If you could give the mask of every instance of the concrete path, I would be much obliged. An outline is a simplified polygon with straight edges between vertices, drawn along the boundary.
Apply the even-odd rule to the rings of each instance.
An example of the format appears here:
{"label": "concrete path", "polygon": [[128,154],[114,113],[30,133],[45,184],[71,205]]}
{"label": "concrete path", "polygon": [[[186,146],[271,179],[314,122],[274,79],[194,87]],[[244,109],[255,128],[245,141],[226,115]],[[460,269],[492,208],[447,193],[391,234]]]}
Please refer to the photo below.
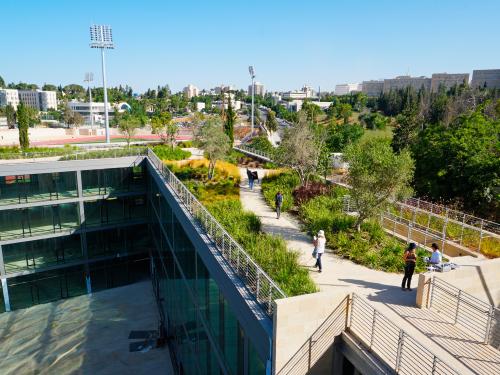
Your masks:
{"label": "concrete path", "polygon": [[[289,213],[282,213],[281,218],[277,219],[275,212],[267,205],[262,194],[260,185],[255,185],[253,190],[249,189],[245,168],[240,168],[241,180],[240,199],[244,209],[254,212],[262,221],[262,231],[283,237],[286,241],[289,249],[299,251],[301,264],[309,270],[312,278],[321,291],[342,287],[367,298],[374,307],[388,318],[397,326],[403,329],[440,358],[453,365],[456,370],[461,374],[483,373],[487,374],[500,363],[500,359],[494,353],[490,353],[488,347],[482,347],[487,351],[482,351],[480,345],[471,353],[471,342],[467,340],[457,340],[457,333],[458,329],[451,327],[449,322],[443,322],[441,317],[424,310],[415,307],[416,293],[418,275],[414,275],[412,282],[413,291],[401,291],[402,274],[390,273],[370,269],[342,258],[327,250],[322,258],[323,272],[319,273],[314,267],[315,260],[311,256],[313,248],[311,236],[304,232],[298,219]],[[454,334],[443,334],[438,340],[433,333],[422,327],[433,327],[440,324],[445,326]],[[259,177],[262,178],[268,171],[259,169]]]}

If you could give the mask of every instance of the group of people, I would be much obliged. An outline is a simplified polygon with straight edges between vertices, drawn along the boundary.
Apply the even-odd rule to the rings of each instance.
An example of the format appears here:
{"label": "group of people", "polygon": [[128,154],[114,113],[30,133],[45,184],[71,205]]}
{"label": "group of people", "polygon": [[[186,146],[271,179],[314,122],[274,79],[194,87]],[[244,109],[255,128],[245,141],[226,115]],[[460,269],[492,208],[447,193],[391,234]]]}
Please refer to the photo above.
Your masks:
{"label": "group of people", "polygon": [[247,168],[246,171],[248,179],[249,187],[252,191],[255,182],[256,180],[258,184],[259,179],[258,172],[256,171],[251,171],[251,170]]}

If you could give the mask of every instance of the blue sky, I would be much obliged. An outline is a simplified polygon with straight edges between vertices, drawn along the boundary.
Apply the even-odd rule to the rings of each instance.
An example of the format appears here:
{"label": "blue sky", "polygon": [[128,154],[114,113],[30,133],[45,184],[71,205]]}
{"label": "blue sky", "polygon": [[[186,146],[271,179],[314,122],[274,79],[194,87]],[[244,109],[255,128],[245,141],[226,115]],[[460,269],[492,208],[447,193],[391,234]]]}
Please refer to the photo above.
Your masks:
{"label": "blue sky", "polygon": [[98,86],[101,79],[99,52],[89,48],[89,25],[95,23],[112,24],[116,49],[107,53],[108,81],[110,85],[130,84],[136,92],[168,83],[173,90],[179,90],[190,82],[201,88],[210,88],[222,83],[243,87],[248,85],[248,64],[254,64],[258,79],[270,90],[295,89],[306,83],[324,90],[332,90],[335,84],[390,77],[405,74],[430,76],[434,72],[470,72],[474,69],[500,68],[499,28],[500,1],[426,0],[323,0],[212,1],[178,0],[107,1],[7,0],[0,5],[1,29],[0,75],[7,81],[64,84],[81,82],[86,71],[94,71]]}

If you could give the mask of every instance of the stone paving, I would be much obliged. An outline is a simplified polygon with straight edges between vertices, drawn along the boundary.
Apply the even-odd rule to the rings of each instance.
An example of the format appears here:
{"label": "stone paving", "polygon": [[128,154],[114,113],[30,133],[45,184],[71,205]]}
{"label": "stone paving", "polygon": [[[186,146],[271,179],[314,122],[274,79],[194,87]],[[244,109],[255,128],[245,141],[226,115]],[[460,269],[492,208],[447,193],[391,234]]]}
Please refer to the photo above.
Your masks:
{"label": "stone paving", "polygon": [[[314,267],[315,260],[311,256],[313,248],[311,236],[304,232],[298,219],[289,213],[282,213],[278,220],[276,214],[266,203],[261,192],[261,187],[258,183],[250,191],[245,169],[240,167],[241,179],[240,199],[244,208],[255,213],[262,220],[262,231],[283,237],[286,241],[289,248],[299,252],[301,264],[309,269],[311,277],[322,292],[333,288],[344,287],[364,297],[378,310],[432,351],[442,359],[452,364],[461,374],[481,373],[490,374],[492,369],[498,369],[500,374],[500,353],[490,347],[475,343],[473,351],[470,341],[461,339],[457,328],[452,329],[450,322],[442,323],[442,318],[435,313],[415,307],[416,293],[418,275],[414,275],[412,282],[413,291],[401,291],[402,274],[384,272],[370,269],[339,257],[327,249],[322,258],[323,272],[319,273]],[[436,336],[430,327],[443,327],[443,323],[447,327],[440,336]],[[259,178],[263,177],[268,171],[259,169]]]}

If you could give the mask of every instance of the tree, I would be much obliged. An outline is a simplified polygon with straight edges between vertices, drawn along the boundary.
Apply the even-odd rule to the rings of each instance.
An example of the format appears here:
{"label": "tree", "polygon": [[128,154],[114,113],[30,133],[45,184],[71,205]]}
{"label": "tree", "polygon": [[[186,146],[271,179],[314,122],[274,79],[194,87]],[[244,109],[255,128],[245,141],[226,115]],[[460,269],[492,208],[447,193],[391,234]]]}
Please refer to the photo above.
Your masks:
{"label": "tree", "polygon": [[[83,98],[85,95],[86,91],[84,87],[80,85],[76,84],[70,84],[65,86],[64,85],[63,91],[68,97],[73,98]],[[97,102],[97,95],[95,97]]]}
{"label": "tree", "polygon": [[0,76],[0,88],[4,88],[6,86],[5,83],[4,78],[3,80],[2,76]]}
{"label": "tree", "polygon": [[42,86],[42,90],[47,91],[57,91],[57,87],[55,85],[51,84],[45,84]]}
{"label": "tree", "polygon": [[67,105],[66,106],[63,111],[63,116],[62,116],[64,123],[68,125],[68,127],[73,126],[79,126],[83,124],[84,122],[84,118],[78,113],[74,111]]}
{"label": "tree", "polygon": [[29,138],[28,131],[30,120],[29,114],[28,107],[21,102],[18,106],[17,113],[18,126],[19,134],[19,141],[21,149],[27,149],[29,146]]}
{"label": "tree", "polygon": [[392,146],[394,151],[399,152],[408,147],[409,147],[415,143],[418,133],[423,126],[423,122],[421,117],[419,117],[417,111],[412,108],[408,108],[403,111],[403,113],[397,116],[396,119],[397,124],[393,132]]}
{"label": "tree", "polygon": [[266,121],[265,125],[269,132],[274,132],[278,130],[278,123],[276,119],[276,114],[273,110],[269,110],[267,114]]}
{"label": "tree", "polygon": [[337,106],[337,118],[339,119],[343,119],[343,123],[346,124],[349,122],[349,119],[352,114],[352,107],[350,104],[346,103],[342,103]]}
{"label": "tree", "polygon": [[174,148],[175,140],[178,130],[177,124],[173,123],[171,113],[165,111],[153,117],[151,121],[153,134],[157,134],[159,136],[163,143],[170,143],[171,147]]}
{"label": "tree", "polygon": [[120,121],[118,127],[121,133],[125,135],[127,143],[127,147],[130,147],[130,143],[137,130],[140,126],[140,123],[137,118],[133,117],[128,118]]}
{"label": "tree", "polygon": [[317,117],[322,111],[320,107],[317,105],[308,101],[304,101],[302,108],[302,110],[306,113],[307,117],[308,122],[316,123]]}
{"label": "tree", "polygon": [[443,124],[430,125],[420,133],[412,149],[416,164],[414,185],[417,192],[434,200],[462,203],[467,210],[491,216],[496,220],[500,206],[499,188],[500,184],[500,148],[499,144],[500,120],[489,119],[479,109],[474,112],[460,117],[448,127]]}
{"label": "tree", "polygon": [[359,231],[362,223],[368,218],[375,217],[383,211],[391,200],[403,198],[409,196],[411,192],[410,183],[413,177],[414,167],[413,161],[408,150],[404,150],[398,155],[393,152],[388,140],[380,138],[373,138],[364,142],[351,144],[345,149],[344,158],[349,164],[349,172],[347,180],[351,187],[351,196],[358,211],[358,215],[355,225]]}
{"label": "tree", "polygon": [[11,129],[15,127],[16,121],[16,112],[12,105],[11,106],[10,104],[5,107],[5,115],[7,119],[7,123],[9,128]]}
{"label": "tree", "polygon": [[234,142],[234,125],[236,121],[237,117],[235,112],[233,109],[231,102],[231,98],[229,98],[228,101],[228,108],[226,114],[225,113],[224,130],[225,134],[229,137],[231,144],[231,146]]}
{"label": "tree", "polygon": [[297,124],[287,129],[277,150],[277,162],[286,166],[294,170],[299,176],[302,185],[307,185],[310,175],[315,172],[318,165],[320,154],[320,150],[317,144],[317,138],[312,128],[308,123],[304,114],[302,114]]}
{"label": "tree", "polygon": [[208,178],[210,179],[214,176],[216,162],[228,154],[231,149],[231,145],[229,137],[223,132],[222,120],[218,117],[214,116],[207,119],[197,132],[196,139],[200,148],[204,151],[205,155],[209,161]]}
{"label": "tree", "polygon": [[347,145],[354,143],[360,140],[364,133],[364,129],[360,125],[354,124],[345,124],[337,125],[336,123],[332,123],[328,126],[327,133],[327,137],[326,144],[330,152],[342,152]]}

